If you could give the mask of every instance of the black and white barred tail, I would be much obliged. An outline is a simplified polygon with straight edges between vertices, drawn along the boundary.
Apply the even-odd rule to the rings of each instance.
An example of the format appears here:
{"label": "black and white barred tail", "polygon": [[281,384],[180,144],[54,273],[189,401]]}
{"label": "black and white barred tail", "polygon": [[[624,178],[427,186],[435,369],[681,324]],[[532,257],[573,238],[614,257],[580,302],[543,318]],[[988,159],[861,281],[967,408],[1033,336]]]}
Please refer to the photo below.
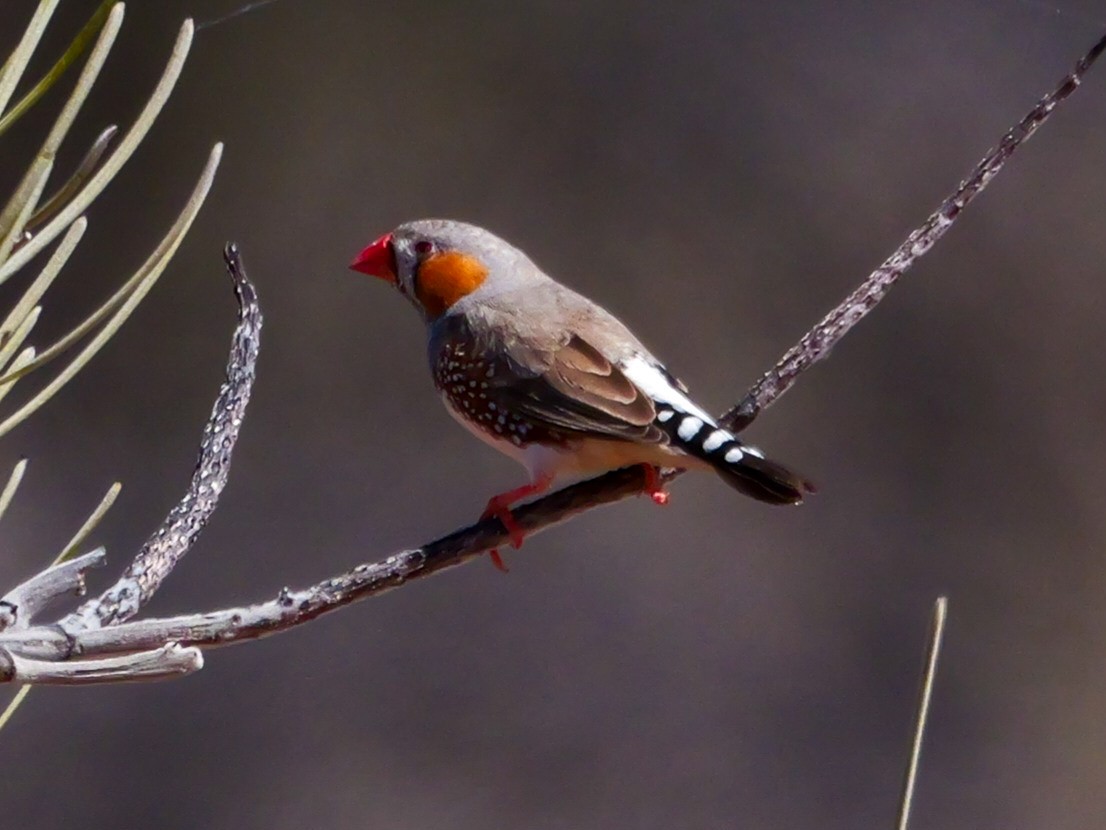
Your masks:
{"label": "black and white barred tail", "polygon": [[726,482],[743,494],[771,504],[798,504],[812,488],[803,478],[777,463],[764,458],[760,451],[741,443],[732,433],[701,417],[681,411],[668,404],[662,403],[657,406],[656,424],[668,435],[673,446],[694,457],[708,462]]}

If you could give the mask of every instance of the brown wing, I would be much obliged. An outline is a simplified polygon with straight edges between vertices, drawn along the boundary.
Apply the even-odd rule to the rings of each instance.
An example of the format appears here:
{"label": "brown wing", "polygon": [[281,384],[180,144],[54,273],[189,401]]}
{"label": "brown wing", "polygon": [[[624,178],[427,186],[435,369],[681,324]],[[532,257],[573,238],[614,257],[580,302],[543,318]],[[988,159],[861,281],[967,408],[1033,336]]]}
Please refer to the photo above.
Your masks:
{"label": "brown wing", "polygon": [[577,334],[572,334],[566,343],[558,347],[539,349],[517,343],[501,352],[504,371],[495,375],[489,389],[490,397],[512,412],[542,427],[568,433],[580,433],[651,442],[665,440],[664,434],[654,423],[656,413],[653,401],[600,352]]}
{"label": "brown wing", "polygon": [[579,333],[580,329],[554,303],[539,325],[513,311],[493,308],[489,303],[477,313],[443,316],[431,328],[427,351],[436,385],[456,409],[485,430],[523,441],[559,441],[589,435],[643,442],[667,442],[666,433],[654,423],[656,412],[652,399],[640,389],[594,344]]}

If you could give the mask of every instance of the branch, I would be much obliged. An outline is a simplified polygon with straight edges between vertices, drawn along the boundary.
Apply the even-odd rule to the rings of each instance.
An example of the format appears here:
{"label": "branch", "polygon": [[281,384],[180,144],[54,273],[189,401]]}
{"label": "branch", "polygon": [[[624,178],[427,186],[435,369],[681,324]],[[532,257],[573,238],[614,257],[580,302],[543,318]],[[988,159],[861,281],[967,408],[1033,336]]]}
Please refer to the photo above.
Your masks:
{"label": "branch", "polygon": [[146,542],[119,580],[100,596],[87,602],[58,624],[70,632],[112,625],[130,618],[150,599],[175,566],[193,545],[214,511],[228,479],[232,453],[240,431],[251,392],[260,345],[262,316],[255,289],[246,277],[237,247],[232,244],[225,249],[224,258],[232,279],[239,304],[239,323],[233,335],[226,375],[203,433],[197,466],[185,495]]}
{"label": "branch", "polygon": [[[281,590],[275,598],[250,606],[162,619],[122,622],[145,602],[191,544],[208,516],[224,483],[229,454],[220,465],[222,477],[204,482],[204,453],[218,452],[224,440],[236,438],[241,412],[220,427],[218,404],[202,448],[200,467],[189,492],[113,588],[55,626],[34,626],[21,630],[0,631],[0,656],[17,654],[25,660],[57,661],[79,656],[143,653],[167,644],[210,647],[249,640],[286,630],[349,604],[465,562],[508,541],[508,533],[497,518],[484,520],[412,550],[402,551],[374,564],[365,564],[301,591]],[[819,323],[722,418],[736,429],[743,428],[791,387],[799,375],[819,360],[885,296],[897,279],[951,227],[968,203],[986,187],[1013,153],[1078,86],[1085,72],[1106,47],[1105,36],[1079,61],[1074,70],[986,155],[972,173],[881,267]],[[644,492],[645,476],[641,467],[618,470],[564,489],[513,510],[516,521],[529,536],[584,511]],[[254,295],[232,246],[227,253],[228,266],[235,279],[242,308],[233,356],[224,395],[244,408],[252,379],[260,319]],[[208,512],[195,513],[204,500],[210,500]],[[664,472],[665,481],[674,479],[681,471]],[[124,674],[96,679],[127,679]]]}
{"label": "branch", "polygon": [[958,187],[863,283],[781,357],[775,367],[760,378],[738,404],[722,416],[719,423],[739,431],[748,426],[760,412],[789,390],[801,373],[828,355],[833,347],[882,300],[902,275],[948,231],[964,209],[1002,169],[1013,153],[1043,125],[1057,105],[1067,99],[1080,85],[1085,74],[1106,48],[1105,35],[1078,61],[1073,70],[988,152],[971,173]]}
{"label": "branch", "polygon": [[102,566],[107,558],[103,547],[84,555],[67,561],[59,562],[34,576],[7,593],[0,601],[0,630],[7,628],[27,628],[34,615],[52,600],[72,590],[80,597],[85,591],[85,574],[88,569]]}
{"label": "branch", "polygon": [[162,647],[144,652],[96,660],[75,660],[64,662],[43,661],[21,656],[7,650],[0,650],[0,676],[11,682],[32,684],[77,685],[170,679],[198,671],[203,665],[203,654],[196,648],[183,648],[177,644],[171,643]]}
{"label": "branch", "polygon": [[[294,591],[284,588],[273,599],[252,605],[208,613],[138,621],[102,629],[74,633],[70,641],[63,632],[39,630],[36,645],[44,656],[111,654],[151,648],[169,641],[190,645],[212,647],[256,639],[290,629],[355,602],[464,563],[497,546],[508,544],[508,535],[497,519],[488,519],[452,533],[416,549],[399,552],[379,562],[362,565],[304,590]],[[642,492],[645,481],[641,467],[622,469],[556,492],[541,500],[513,509],[514,518],[529,536],[582,512]],[[0,633],[0,648],[10,643],[5,633]]]}

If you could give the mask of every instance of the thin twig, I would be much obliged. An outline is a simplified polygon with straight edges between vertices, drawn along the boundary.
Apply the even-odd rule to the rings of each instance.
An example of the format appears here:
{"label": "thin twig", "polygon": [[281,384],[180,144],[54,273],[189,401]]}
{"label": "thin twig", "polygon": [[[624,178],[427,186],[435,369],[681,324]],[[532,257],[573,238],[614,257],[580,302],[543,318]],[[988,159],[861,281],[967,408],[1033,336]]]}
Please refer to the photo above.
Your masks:
{"label": "thin twig", "polygon": [[914,733],[902,788],[896,825],[897,830],[907,830],[909,821],[922,746],[935,679],[946,619],[948,602],[946,597],[941,597],[935,602],[928,640],[922,681],[920,687]]}
{"label": "thin twig", "polygon": [[0,114],[5,113],[10,99],[16,88],[58,4],[58,0],[40,0],[38,5],[19,43],[4,64],[0,68]]}
{"label": "thin twig", "polygon": [[2,731],[16,711],[17,711],[30,692],[33,687],[29,685],[20,686],[7,705],[0,714],[0,731]]}
{"label": "thin twig", "polygon": [[274,3],[277,0],[256,0],[258,1],[248,3],[243,6],[217,18],[197,23],[196,28],[197,33],[205,29],[216,26]]}
{"label": "thin twig", "polygon": [[18,241],[21,245],[24,240],[23,229],[36,207],[53,167],[53,160],[38,156],[32,163],[13,195],[0,213],[0,269],[2,269]]}
{"label": "thin twig", "polygon": [[50,567],[27,580],[6,594],[0,601],[0,628],[27,628],[37,612],[50,602],[65,593],[73,591],[82,596],[85,589],[84,575],[88,569],[102,566],[106,560],[105,550],[101,547],[89,553],[64,561],[57,561]]}
{"label": "thin twig", "polygon": [[221,387],[203,434],[197,466],[186,494],[149,538],[131,564],[116,583],[99,597],[88,602],[61,622],[62,627],[72,632],[116,624],[127,619],[149,600],[176,564],[192,546],[212,515],[228,479],[232,452],[240,430],[254,381],[263,320],[255,290],[246,277],[237,247],[232,244],[226,248],[225,257],[239,303],[239,323],[234,333],[226,372],[227,380]]}
{"label": "thin twig", "polygon": [[172,679],[198,671],[203,665],[203,656],[199,650],[170,643],[153,650],[97,660],[73,660],[65,662],[40,661],[0,649],[0,676],[11,682],[40,685],[79,685]]}
{"label": "thin twig", "polygon": [[[11,343],[18,346],[29,333],[39,318],[41,311],[41,306],[35,306],[12,335]],[[35,359],[35,349],[31,345],[19,352],[8,368],[13,372],[17,372],[22,368],[28,365]],[[11,392],[18,379],[9,381],[0,380],[0,402]]]}
{"label": "thin twig", "polygon": [[100,502],[93,510],[85,521],[54,559],[54,563],[62,563],[72,558],[76,551],[99,524],[113,505],[122,488],[122,483],[114,482],[108,489]]}
{"label": "thin twig", "polygon": [[1105,35],[1079,60],[1072,71],[987,153],[972,172],[923,224],[908,236],[901,246],[851,294],[780,358],[778,364],[757,382],[740,402],[719,420],[722,424],[736,430],[746,428],[760,412],[785,393],[809,366],[827,357],[834,345],[877,305],[905,272],[948,231],[965,207],[980,193],[1001,170],[1010,157],[1048,118],[1054,109],[1077,89],[1087,71],[1106,48]]}
{"label": "thin twig", "polygon": [[28,336],[36,324],[41,314],[41,306],[36,305],[31,308],[12,330],[4,330],[0,337],[0,366],[4,372],[12,372],[13,378],[0,377],[0,400],[11,390],[11,381],[19,379],[19,375],[13,374],[18,371],[17,364],[20,368],[29,364],[32,359],[23,356],[28,352],[34,353],[33,347],[28,347],[21,352],[19,351]]}
{"label": "thin twig", "polygon": [[[86,217],[80,217],[70,227],[38,277],[28,286],[0,325],[0,372],[7,371],[8,359],[21,343],[12,339],[21,326],[25,326],[27,319],[67,262],[83,236],[88,224]],[[0,386],[7,381],[0,378]]]}

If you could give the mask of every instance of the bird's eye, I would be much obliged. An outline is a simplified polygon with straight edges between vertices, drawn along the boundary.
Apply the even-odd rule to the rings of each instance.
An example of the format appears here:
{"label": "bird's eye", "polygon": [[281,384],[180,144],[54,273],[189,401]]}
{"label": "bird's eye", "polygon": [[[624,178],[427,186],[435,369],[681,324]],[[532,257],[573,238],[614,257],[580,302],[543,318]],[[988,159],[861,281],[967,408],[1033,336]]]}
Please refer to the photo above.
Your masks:
{"label": "bird's eye", "polygon": [[418,240],[413,247],[417,255],[424,256],[433,250],[433,243],[427,240]]}

